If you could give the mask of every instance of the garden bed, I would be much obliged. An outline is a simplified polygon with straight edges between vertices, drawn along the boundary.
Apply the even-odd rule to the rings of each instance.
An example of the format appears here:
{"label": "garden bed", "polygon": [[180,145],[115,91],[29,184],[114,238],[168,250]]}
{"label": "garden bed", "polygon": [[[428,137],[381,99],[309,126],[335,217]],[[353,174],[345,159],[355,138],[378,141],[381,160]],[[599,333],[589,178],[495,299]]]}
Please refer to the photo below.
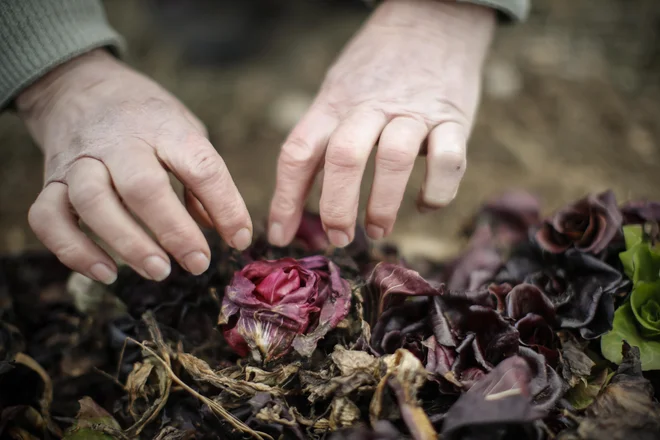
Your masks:
{"label": "garden bed", "polygon": [[147,281],[125,267],[114,285],[106,288],[66,269],[49,254],[28,254],[0,259],[0,439],[102,439],[392,439],[564,439],[656,439],[660,430],[660,405],[656,402],[660,351],[660,205],[640,200],[619,205],[611,192],[591,194],[542,219],[538,200],[524,192],[510,192],[486,203],[464,229],[467,246],[453,261],[405,260],[394,246],[372,244],[361,231],[346,250],[329,247],[317,215],[306,213],[294,246],[273,249],[261,237],[244,253],[232,252],[211,233],[212,263],[208,272],[195,278],[177,266],[163,283]]}

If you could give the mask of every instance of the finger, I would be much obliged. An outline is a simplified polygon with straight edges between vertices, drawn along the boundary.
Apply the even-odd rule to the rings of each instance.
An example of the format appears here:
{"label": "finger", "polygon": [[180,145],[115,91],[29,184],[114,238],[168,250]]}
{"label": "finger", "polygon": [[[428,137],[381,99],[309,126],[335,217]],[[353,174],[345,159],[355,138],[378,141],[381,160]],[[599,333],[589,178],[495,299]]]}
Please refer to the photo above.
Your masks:
{"label": "finger", "polygon": [[383,113],[375,111],[368,111],[354,114],[343,121],[331,136],[325,157],[324,168],[325,172],[320,203],[320,214],[330,242],[334,245],[340,247],[346,246],[353,240],[358,207],[361,182],[364,171],[370,152],[387,122],[386,117]]}
{"label": "finger", "polygon": [[124,203],[153,233],[161,247],[175,258],[186,270],[195,275],[199,275],[207,270],[210,263],[210,249],[200,229],[178,198],[172,186],[168,175],[152,149],[132,148],[130,162],[125,159],[126,154],[120,149],[104,157],[104,162],[110,174],[113,184]]}
{"label": "finger", "polygon": [[28,222],[38,238],[61,262],[73,270],[106,284],[111,284],[117,279],[117,269],[113,259],[81,231],[76,218],[72,212],[67,191],[67,186],[58,182],[53,182],[46,186],[30,209],[28,215]]}
{"label": "finger", "polygon": [[195,221],[204,227],[209,228],[213,228],[213,224],[212,220],[209,215],[206,211],[201,203],[195,196],[191,191],[186,188],[184,195],[187,209],[190,214]]}
{"label": "finger", "polygon": [[271,244],[278,246],[284,246],[290,243],[294,236],[300,223],[306,199],[312,186],[331,134],[337,124],[336,118],[325,111],[319,105],[315,105],[308,112],[290,134],[282,147],[278,161],[276,185],[271,205],[269,220],[269,240]]}
{"label": "finger", "polygon": [[428,129],[425,122],[408,117],[397,117],[387,124],[381,135],[376,155],[374,179],[367,208],[366,225],[367,234],[373,239],[379,239],[390,233],[392,229],[405,192],[405,189],[421,146],[428,133]]}
{"label": "finger", "polygon": [[426,174],[420,193],[418,204],[422,209],[435,209],[445,206],[455,198],[461,180],[465,172],[467,163],[466,156],[466,147],[467,137],[463,126],[454,122],[446,122],[435,127],[429,135]]}
{"label": "finger", "polygon": [[246,206],[223,160],[207,139],[197,134],[192,136],[183,143],[164,143],[158,147],[157,151],[160,158],[179,179],[196,197],[200,201],[215,227],[226,242],[238,250],[244,250],[250,245],[252,238],[252,223]]}
{"label": "finger", "polygon": [[104,164],[95,159],[84,158],[76,161],[67,175],[69,198],[73,207],[85,224],[92,230],[129,265],[144,277],[158,281],[165,279],[169,274],[171,269],[169,259],[163,250],[154,242],[129,213],[119,199],[113,189],[109,173]]}

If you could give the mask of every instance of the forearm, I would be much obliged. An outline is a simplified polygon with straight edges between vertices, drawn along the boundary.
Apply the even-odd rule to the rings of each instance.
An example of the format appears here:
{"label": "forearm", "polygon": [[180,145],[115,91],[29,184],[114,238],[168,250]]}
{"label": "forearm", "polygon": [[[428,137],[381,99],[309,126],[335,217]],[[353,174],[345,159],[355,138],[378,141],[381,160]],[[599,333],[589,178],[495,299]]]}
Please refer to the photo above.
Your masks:
{"label": "forearm", "polygon": [[108,23],[100,0],[0,0],[0,112],[11,104],[18,94],[54,68],[81,54],[97,48],[107,48],[118,55],[123,51],[124,41]]}

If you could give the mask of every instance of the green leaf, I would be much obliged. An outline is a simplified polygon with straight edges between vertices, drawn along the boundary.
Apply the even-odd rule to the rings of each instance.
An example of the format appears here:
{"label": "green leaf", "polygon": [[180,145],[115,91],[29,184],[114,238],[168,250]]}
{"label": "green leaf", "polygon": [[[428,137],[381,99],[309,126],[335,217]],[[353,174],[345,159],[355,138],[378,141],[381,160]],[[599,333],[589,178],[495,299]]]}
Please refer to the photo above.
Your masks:
{"label": "green leaf", "polygon": [[620,254],[620,258],[624,266],[625,273],[632,279],[634,286],[641,282],[653,282],[659,280],[660,268],[660,254],[647,243],[641,243],[634,246],[628,250]]}
{"label": "green leaf", "polygon": [[623,231],[626,249],[630,249],[636,245],[641,244],[644,240],[644,236],[643,225],[637,224],[627,225],[623,227]]}
{"label": "green leaf", "polygon": [[573,407],[577,410],[583,410],[592,404],[603,388],[607,385],[614,374],[609,368],[605,368],[595,375],[587,380],[586,379],[579,382],[576,387],[572,388],[567,392],[566,397]]}
{"label": "green leaf", "polygon": [[626,251],[620,253],[619,255],[623,265],[625,274],[631,279],[633,279],[635,270],[634,269],[633,257],[638,252],[638,246],[643,243],[643,229],[641,225],[629,225],[622,228],[626,247]]}
{"label": "green leaf", "polygon": [[642,282],[636,285],[632,292],[630,303],[634,314],[640,326],[640,331],[643,337],[648,339],[660,337],[660,281],[652,283]]}
{"label": "green leaf", "polygon": [[92,440],[112,440],[119,437],[121,430],[120,426],[116,420],[104,409],[98,405],[90,398],[86,396],[79,400],[80,409],[76,417],[76,423],[66,433],[63,440],[81,440],[85,439]]}
{"label": "green leaf", "polygon": [[629,302],[616,309],[613,321],[613,329],[601,337],[601,350],[604,357],[614,363],[620,364],[622,360],[622,356],[621,347],[624,340],[632,346],[638,347],[640,351],[640,358],[643,370],[646,371],[660,369],[660,341],[646,340],[640,334],[637,328],[637,320],[633,311],[632,307]]}

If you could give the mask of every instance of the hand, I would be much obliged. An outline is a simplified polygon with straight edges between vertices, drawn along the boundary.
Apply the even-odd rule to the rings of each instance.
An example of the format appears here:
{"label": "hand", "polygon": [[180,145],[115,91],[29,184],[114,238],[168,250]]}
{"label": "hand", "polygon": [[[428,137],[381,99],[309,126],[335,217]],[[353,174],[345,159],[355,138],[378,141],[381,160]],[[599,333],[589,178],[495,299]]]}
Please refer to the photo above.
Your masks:
{"label": "hand", "polygon": [[297,229],[309,190],[320,167],[325,167],[320,206],[320,215],[330,242],[336,246],[346,246],[353,240],[362,178],[371,149],[378,142],[374,179],[367,208],[366,231],[371,238],[379,239],[391,232],[417,155],[426,152],[427,170],[419,201],[425,208],[438,208],[447,205],[455,196],[466,167],[466,145],[479,97],[481,69],[491,40],[494,26],[494,12],[486,7],[433,0],[387,0],[377,9],[361,31],[356,35],[330,70],[312,106],[291,133],[282,148],[278,164],[276,187],[271,207],[269,237],[272,244],[283,246],[291,241]]}
{"label": "hand", "polygon": [[[252,235],[252,224],[246,208],[223,161],[207,139],[204,126],[181,103],[155,83],[116,60],[101,49],[81,56],[60,66],[23,92],[16,101],[19,112],[45,156],[45,185],[29,212],[29,223],[40,240],[67,266],[100,282],[113,283],[117,272],[115,261],[78,228],[79,218],[123,260],[144,277],[160,281],[170,274],[169,252],[189,273],[200,274],[209,267],[210,249],[201,231],[172,188],[166,169],[170,171],[186,186],[186,201],[191,214],[200,221],[213,224],[228,243],[241,250],[249,246]],[[143,228],[129,210],[151,231],[154,238]]]}

